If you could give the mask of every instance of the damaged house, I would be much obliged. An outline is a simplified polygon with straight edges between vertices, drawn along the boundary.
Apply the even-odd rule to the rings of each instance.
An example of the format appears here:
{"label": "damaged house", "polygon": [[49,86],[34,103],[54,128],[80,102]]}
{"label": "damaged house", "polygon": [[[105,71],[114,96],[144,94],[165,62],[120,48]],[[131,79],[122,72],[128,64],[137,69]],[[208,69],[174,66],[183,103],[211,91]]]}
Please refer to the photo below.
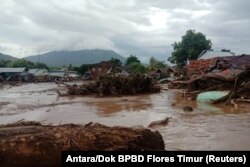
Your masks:
{"label": "damaged house", "polygon": [[172,67],[161,67],[163,68],[158,68],[154,70],[149,72],[149,74],[152,78],[157,80],[169,78],[168,79],[172,78],[170,79],[172,79],[177,72],[177,70]]}
{"label": "damaged house", "polygon": [[107,73],[111,68],[115,66],[112,62],[108,61],[102,61],[99,63],[89,65],[89,70],[91,74],[92,79],[96,79],[98,77]]}
{"label": "damaged house", "polygon": [[170,87],[175,88],[187,88],[185,93],[193,96],[197,95],[197,101],[202,102],[209,102],[214,103],[222,101],[226,101],[226,104],[229,103],[232,98],[235,98],[239,101],[246,101],[250,100],[250,55],[244,54],[236,56],[230,53],[226,53],[229,55],[218,56],[218,54],[214,55],[210,55],[206,54],[200,56],[197,60],[191,60],[187,66],[189,79],[187,80],[177,80],[171,83]]}
{"label": "damaged house", "polygon": [[48,74],[49,74],[47,69],[29,69],[28,73],[34,76],[34,81],[39,82],[49,81],[48,80]]}
{"label": "damaged house", "polygon": [[211,70],[216,64],[219,59],[224,59],[228,57],[235,56],[233,52],[227,51],[217,51],[209,50],[205,50],[199,55],[197,60],[189,60],[189,62],[187,66],[187,72],[190,77],[194,75],[198,75],[203,73],[206,72],[211,71]]}
{"label": "damaged house", "polygon": [[27,73],[28,69],[24,67],[20,67],[22,68],[0,68],[0,75],[4,80],[9,81],[28,81],[29,79],[29,75]]}
{"label": "damaged house", "polygon": [[59,80],[63,80],[66,76],[66,71],[60,70],[50,70],[49,75],[50,80],[52,81]]}
{"label": "damaged house", "polygon": [[71,81],[75,80],[79,78],[79,76],[76,71],[60,70],[50,70],[48,76],[49,74],[49,80],[52,81],[58,81],[56,80],[65,81]]}

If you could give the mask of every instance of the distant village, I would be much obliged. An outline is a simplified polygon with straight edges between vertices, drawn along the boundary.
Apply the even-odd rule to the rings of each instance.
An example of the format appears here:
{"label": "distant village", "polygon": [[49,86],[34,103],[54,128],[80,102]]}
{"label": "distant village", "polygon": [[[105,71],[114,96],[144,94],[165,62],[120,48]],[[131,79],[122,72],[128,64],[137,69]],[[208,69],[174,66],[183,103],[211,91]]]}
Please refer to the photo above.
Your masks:
{"label": "distant village", "polygon": [[80,74],[79,71],[75,71],[71,68],[65,67],[60,68],[62,69],[54,69],[38,68],[16,67],[0,67],[0,82],[4,83],[23,82],[53,82],[64,81],[62,82],[81,80],[94,80],[103,75],[119,75],[128,76],[132,74],[139,73],[144,73],[156,79],[172,76],[174,75],[176,67],[170,67],[166,65],[161,65],[161,67],[155,67],[148,71],[135,71],[129,64],[122,66],[121,62],[117,63],[112,60],[109,61],[102,61],[98,63],[83,65],[87,67],[87,68],[83,74]]}
{"label": "distant village", "polygon": [[[145,72],[137,72],[128,64],[123,66],[119,63],[115,63],[114,61],[102,61],[98,63],[92,64],[87,65],[87,69],[83,75],[82,75],[77,71],[65,67],[56,70],[52,69],[40,68],[30,69],[26,67],[0,67],[0,82],[4,83],[5,82],[51,82],[64,81],[62,82],[81,80],[93,80],[103,75],[121,75],[128,76],[132,74],[139,73],[144,73],[148,76],[155,80],[169,81],[184,74],[190,77],[191,76],[201,74],[215,67],[217,60],[221,57],[225,58],[225,57],[229,58],[236,57],[233,52],[216,51],[208,50],[202,52],[199,56],[197,60],[190,60],[188,64],[181,68],[176,65],[174,66],[165,65],[157,66],[157,65],[149,67],[149,69]],[[159,62],[158,60],[154,59],[155,62]]]}

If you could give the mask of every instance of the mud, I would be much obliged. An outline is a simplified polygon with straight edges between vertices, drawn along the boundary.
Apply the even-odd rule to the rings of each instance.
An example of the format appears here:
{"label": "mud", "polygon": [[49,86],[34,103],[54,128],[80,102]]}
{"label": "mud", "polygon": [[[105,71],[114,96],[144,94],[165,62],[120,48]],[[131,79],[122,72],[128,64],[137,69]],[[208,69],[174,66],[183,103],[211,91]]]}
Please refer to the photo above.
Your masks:
{"label": "mud", "polygon": [[[58,94],[52,89],[58,89],[62,92],[67,92],[66,87],[51,84],[42,83],[40,84],[30,84],[14,87],[1,89],[0,94],[0,124],[13,123],[19,120],[32,121],[37,121],[43,124],[60,125],[71,123],[78,124],[86,124],[91,121],[100,123],[109,126],[124,126],[128,127],[140,125],[147,127],[151,122],[156,121],[163,120],[167,117],[171,117],[167,125],[163,126],[157,126],[155,129],[159,131],[163,137],[166,150],[250,150],[250,145],[249,141],[250,137],[250,111],[248,102],[242,103],[235,101],[237,107],[232,104],[227,105],[221,104],[214,105],[197,103],[188,97],[183,97],[182,90],[166,90],[167,86],[161,85],[164,89],[159,93],[134,96],[113,97],[103,98],[70,96],[68,97],[58,97]],[[184,106],[189,106],[193,108],[193,112],[187,112],[183,111]]]}
{"label": "mud", "polygon": [[71,150],[94,151],[98,150],[107,151],[141,151],[143,150],[160,151],[164,150],[164,142],[159,132],[153,132],[148,129],[142,128],[109,127],[99,124],[89,123],[85,125],[79,125],[71,124],[56,126],[43,126],[39,123],[35,122],[17,122],[19,123],[5,125],[0,127],[0,152],[1,158],[0,165],[2,166],[34,166],[38,167],[49,166],[60,166],[61,157],[61,150]]}

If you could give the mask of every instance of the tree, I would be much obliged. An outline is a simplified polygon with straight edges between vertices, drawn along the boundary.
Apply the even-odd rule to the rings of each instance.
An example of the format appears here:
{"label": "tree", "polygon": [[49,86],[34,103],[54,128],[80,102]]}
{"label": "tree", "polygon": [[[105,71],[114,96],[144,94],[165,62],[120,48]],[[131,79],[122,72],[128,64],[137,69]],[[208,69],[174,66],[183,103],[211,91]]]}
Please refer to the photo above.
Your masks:
{"label": "tree", "polygon": [[121,67],[122,65],[122,63],[119,59],[115,58],[112,57],[110,60],[111,64],[112,62],[113,64]]}
{"label": "tree", "polygon": [[69,64],[68,69],[69,71],[73,70],[73,68],[72,64]]}
{"label": "tree", "polygon": [[42,69],[46,69],[49,70],[48,66],[44,63],[38,62],[34,64],[34,68]]}
{"label": "tree", "polygon": [[11,66],[12,67],[25,67],[29,69],[34,68],[35,67],[34,63],[24,59],[17,59],[19,60],[12,61]]}
{"label": "tree", "polygon": [[172,45],[174,50],[171,55],[168,59],[169,62],[176,64],[180,66],[184,66],[187,62],[187,60],[192,60],[197,59],[200,53],[204,50],[211,49],[212,45],[211,40],[207,40],[205,35],[203,33],[199,32],[196,33],[195,30],[187,30],[186,34],[183,37],[182,35],[182,39],[180,42],[176,42],[173,44]]}
{"label": "tree", "polygon": [[11,64],[11,60],[0,60],[0,67],[9,67]]}
{"label": "tree", "polygon": [[125,64],[125,65],[129,65],[129,64],[137,62],[138,63],[140,63],[140,61],[136,56],[132,55],[131,55],[126,59]]}
{"label": "tree", "polygon": [[147,72],[147,68],[142,64],[138,62],[133,62],[129,64],[130,68],[132,69],[133,73],[137,73],[135,74],[139,73],[142,74]]}
{"label": "tree", "polygon": [[15,60],[12,60],[14,61],[8,60],[0,60],[0,67],[25,67],[30,69],[32,68],[45,69],[49,70],[48,66],[45,64],[40,62],[34,63],[24,59],[19,59]]}
{"label": "tree", "polygon": [[166,63],[165,65],[164,61],[160,61],[156,59],[153,57],[151,57],[149,61],[149,70],[154,70],[158,68],[166,67]]}
{"label": "tree", "polygon": [[84,75],[88,70],[89,66],[85,64],[81,65],[78,69],[79,70],[73,69],[76,70],[79,74]]}

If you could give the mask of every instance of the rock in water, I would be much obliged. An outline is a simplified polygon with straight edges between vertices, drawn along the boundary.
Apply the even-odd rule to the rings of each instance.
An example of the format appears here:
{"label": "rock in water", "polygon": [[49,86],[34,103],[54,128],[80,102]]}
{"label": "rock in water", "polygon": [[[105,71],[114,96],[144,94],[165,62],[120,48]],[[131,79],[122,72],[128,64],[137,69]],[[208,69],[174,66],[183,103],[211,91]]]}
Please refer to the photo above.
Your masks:
{"label": "rock in water", "polygon": [[170,118],[168,117],[162,120],[156,121],[151,122],[148,126],[150,128],[155,128],[159,126],[166,126],[168,123]]}
{"label": "rock in water", "polygon": [[185,106],[183,109],[183,111],[188,112],[192,112],[193,110],[193,108],[189,106]]}

